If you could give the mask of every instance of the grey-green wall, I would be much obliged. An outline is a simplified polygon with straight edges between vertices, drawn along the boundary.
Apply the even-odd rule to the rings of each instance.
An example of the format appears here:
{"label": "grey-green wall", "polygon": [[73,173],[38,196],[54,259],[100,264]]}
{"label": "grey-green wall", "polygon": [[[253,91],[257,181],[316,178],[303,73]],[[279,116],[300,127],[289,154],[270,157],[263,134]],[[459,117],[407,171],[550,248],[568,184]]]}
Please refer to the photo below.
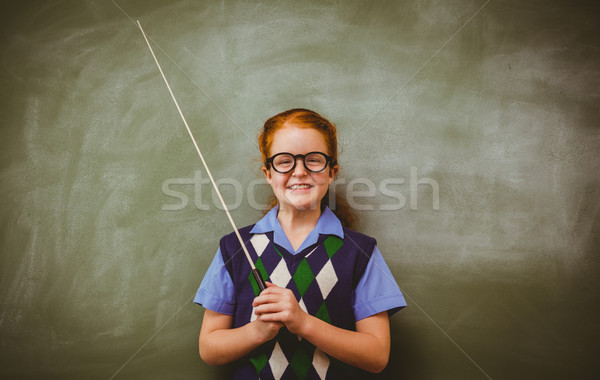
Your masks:
{"label": "grey-green wall", "polygon": [[254,223],[261,215],[255,204],[266,201],[268,188],[260,183],[256,133],[266,118],[291,107],[309,107],[337,123],[342,149],[339,189],[349,192],[360,215],[359,230],[375,237],[410,306],[391,318],[392,354],[383,379],[476,379],[591,378],[600,374],[599,255],[600,237],[600,57],[598,4],[591,1],[267,1],[28,1],[2,5],[1,45],[0,214],[0,375],[5,378],[217,379],[223,370],[205,365],[197,355],[197,338],[204,310],[191,300],[216,250],[218,238],[232,230],[223,212],[216,207],[199,160],[134,20],[140,19],[215,176],[231,184],[222,187],[238,226]]}

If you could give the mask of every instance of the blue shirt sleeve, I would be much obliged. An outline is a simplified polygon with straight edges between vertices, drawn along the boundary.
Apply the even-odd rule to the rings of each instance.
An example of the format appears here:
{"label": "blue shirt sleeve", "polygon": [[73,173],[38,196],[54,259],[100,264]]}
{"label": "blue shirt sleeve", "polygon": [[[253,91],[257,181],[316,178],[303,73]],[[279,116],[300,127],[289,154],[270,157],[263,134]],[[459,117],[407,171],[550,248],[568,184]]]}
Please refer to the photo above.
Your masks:
{"label": "blue shirt sleeve", "polygon": [[203,279],[194,299],[194,302],[210,310],[224,314],[233,315],[235,307],[235,295],[233,282],[230,275],[225,266],[223,260],[222,255],[219,248]]}
{"label": "blue shirt sleeve", "polygon": [[384,311],[391,315],[408,305],[407,304],[394,278],[378,248],[375,246],[373,253],[365,271],[354,292],[354,307],[355,320],[357,321]]}

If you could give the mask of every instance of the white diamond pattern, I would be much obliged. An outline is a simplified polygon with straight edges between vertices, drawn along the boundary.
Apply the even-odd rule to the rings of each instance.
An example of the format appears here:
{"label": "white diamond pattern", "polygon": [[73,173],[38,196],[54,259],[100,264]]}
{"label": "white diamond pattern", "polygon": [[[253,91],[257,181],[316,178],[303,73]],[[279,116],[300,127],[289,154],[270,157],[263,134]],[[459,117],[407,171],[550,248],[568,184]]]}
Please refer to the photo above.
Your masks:
{"label": "white diamond pattern", "polygon": [[251,243],[258,256],[260,257],[269,243],[269,241],[268,237],[264,234],[255,234],[250,240]]}
{"label": "white diamond pattern", "polygon": [[276,380],[280,380],[287,367],[289,363],[282,350],[278,342],[277,342],[273,350],[270,358],[268,362],[271,368],[274,377]]}
{"label": "white diamond pattern", "polygon": [[330,363],[330,361],[326,354],[321,351],[319,348],[315,349],[312,363],[321,380],[322,379],[325,379]]}
{"label": "white diamond pattern", "polygon": [[324,300],[326,299],[338,280],[338,279],[330,259],[327,262],[316,277],[316,280]]}
{"label": "white diamond pattern", "polygon": [[306,306],[303,300],[303,298],[301,298],[299,302],[299,307],[300,305],[301,309],[307,313],[308,313]]}
{"label": "white diamond pattern", "polygon": [[283,288],[287,287],[289,282],[292,277],[288,269],[284,259],[282,258],[276,267],[273,271],[270,276],[271,282],[276,285]]}

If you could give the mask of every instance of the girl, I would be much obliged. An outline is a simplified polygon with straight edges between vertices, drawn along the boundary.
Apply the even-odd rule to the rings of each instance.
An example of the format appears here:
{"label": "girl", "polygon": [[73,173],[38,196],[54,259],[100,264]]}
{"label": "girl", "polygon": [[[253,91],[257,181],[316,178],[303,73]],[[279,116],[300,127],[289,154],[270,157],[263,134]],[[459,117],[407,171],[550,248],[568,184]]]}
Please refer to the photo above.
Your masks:
{"label": "girl", "polygon": [[407,305],[378,249],[374,239],[349,229],[353,219],[351,210],[346,203],[338,199],[335,213],[327,206],[328,188],[338,172],[336,130],[334,125],[314,111],[292,108],[267,120],[259,137],[259,144],[264,165],[262,170],[275,195],[275,201],[271,210],[256,224],[239,230],[257,267],[267,281],[267,289],[260,292],[239,242],[233,233],[222,238],[219,249],[200,286],[194,301],[206,308],[199,338],[200,357],[209,365],[236,362],[234,379],[344,379],[363,376],[354,367],[374,373],[380,372],[387,365],[390,349],[389,315]]}

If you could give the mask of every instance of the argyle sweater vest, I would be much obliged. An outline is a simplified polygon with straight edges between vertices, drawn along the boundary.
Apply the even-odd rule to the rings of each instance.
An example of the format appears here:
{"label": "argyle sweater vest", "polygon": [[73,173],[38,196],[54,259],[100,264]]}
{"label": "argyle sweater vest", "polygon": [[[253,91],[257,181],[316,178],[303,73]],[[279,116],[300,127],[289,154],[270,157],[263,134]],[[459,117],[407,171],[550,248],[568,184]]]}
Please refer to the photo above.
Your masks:
{"label": "argyle sweater vest", "polygon": [[[317,243],[293,255],[273,242],[273,233],[253,234],[249,233],[253,225],[238,230],[257,268],[265,279],[281,287],[285,287],[293,291],[302,309],[320,319],[341,328],[355,331],[355,320],[352,305],[353,292],[364,273],[376,243],[375,239],[348,229],[344,229],[344,239],[331,235],[320,235]],[[366,377],[366,373],[328,356],[309,342],[292,334],[284,327],[274,339],[266,343],[235,364],[233,379],[260,379],[264,380],[295,379],[344,379]],[[221,239],[220,248],[225,265],[234,283],[236,304],[234,314],[234,328],[242,326],[257,319],[251,304],[260,291],[252,275],[250,266],[236,236],[232,233]]]}

